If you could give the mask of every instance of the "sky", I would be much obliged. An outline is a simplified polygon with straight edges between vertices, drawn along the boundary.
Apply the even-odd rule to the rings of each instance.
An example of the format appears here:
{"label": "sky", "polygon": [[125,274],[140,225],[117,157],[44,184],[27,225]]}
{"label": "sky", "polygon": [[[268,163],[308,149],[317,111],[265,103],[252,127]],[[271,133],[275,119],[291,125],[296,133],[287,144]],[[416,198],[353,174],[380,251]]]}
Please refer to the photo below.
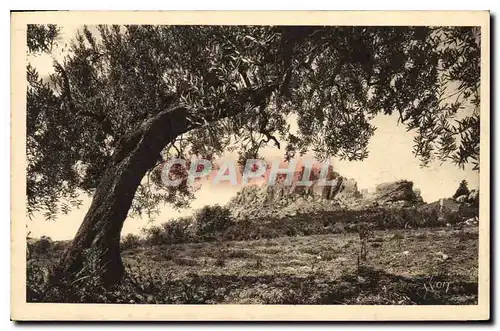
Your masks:
{"label": "sky", "polygon": [[[365,189],[373,190],[377,184],[404,179],[412,181],[415,188],[420,189],[424,201],[430,202],[453,195],[461,180],[468,180],[470,190],[479,186],[479,173],[472,170],[472,166],[467,165],[463,171],[454,164],[435,162],[424,168],[420,167],[420,163],[412,153],[414,133],[407,132],[404,126],[397,126],[397,116],[379,115],[372,120],[372,124],[377,128],[368,146],[369,155],[364,161],[343,161],[333,158],[332,165],[335,171],[347,178],[353,178],[357,181],[359,190]],[[196,193],[190,208],[178,211],[168,206],[163,207],[153,224],[148,218],[130,218],[126,220],[122,232],[122,236],[130,233],[139,234],[142,228],[161,223],[168,219],[190,214],[195,210],[207,204],[226,204],[242,186],[219,185],[215,187],[205,183]],[[82,196],[83,204],[80,209],[73,210],[68,215],[61,215],[54,221],[47,221],[40,215],[35,215],[28,223],[27,229],[32,237],[48,236],[55,240],[62,240],[71,239],[76,233],[91,202],[91,197]],[[52,59],[48,56],[28,57],[28,60],[43,76],[52,71]],[[60,44],[64,46],[74,35],[78,26],[67,26],[62,28]],[[264,148],[261,155],[267,160],[278,159],[283,156],[283,151],[275,148]],[[56,50],[54,56],[59,59],[64,54]],[[230,158],[229,154],[222,157]]]}

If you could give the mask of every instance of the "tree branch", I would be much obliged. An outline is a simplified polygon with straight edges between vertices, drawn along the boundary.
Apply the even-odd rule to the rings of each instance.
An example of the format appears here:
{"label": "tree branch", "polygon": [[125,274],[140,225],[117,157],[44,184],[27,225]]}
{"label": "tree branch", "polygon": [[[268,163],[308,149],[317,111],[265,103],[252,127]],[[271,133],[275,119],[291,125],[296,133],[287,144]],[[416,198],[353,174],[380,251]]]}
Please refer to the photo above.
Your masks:
{"label": "tree branch", "polygon": [[91,118],[97,121],[101,126],[105,133],[114,136],[115,134],[112,129],[111,124],[106,114],[102,113],[98,114],[82,109],[78,110],[74,103],[71,90],[70,83],[66,70],[64,68],[57,60],[53,59],[55,69],[61,76],[63,80],[62,89],[63,89],[62,93],[65,99],[67,100],[70,111],[75,118],[74,119],[75,121],[77,116],[83,116]]}

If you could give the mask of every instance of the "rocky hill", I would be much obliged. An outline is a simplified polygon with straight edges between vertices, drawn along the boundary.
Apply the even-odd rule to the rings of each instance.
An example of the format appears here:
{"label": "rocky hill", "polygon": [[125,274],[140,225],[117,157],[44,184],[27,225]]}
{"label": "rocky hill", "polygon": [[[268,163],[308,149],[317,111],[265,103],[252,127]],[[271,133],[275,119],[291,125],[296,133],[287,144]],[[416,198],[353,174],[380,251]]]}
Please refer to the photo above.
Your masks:
{"label": "rocky hill", "polygon": [[401,180],[389,183],[384,183],[377,186],[375,191],[372,196],[367,196],[366,199],[369,200],[378,205],[383,205],[389,207],[408,207],[423,204],[423,200],[421,196],[414,191],[413,186],[413,182],[405,180]]}
{"label": "rocky hill", "polygon": [[379,185],[373,193],[366,192],[361,193],[358,189],[357,183],[354,179],[345,177],[335,172],[330,168],[328,174],[329,185],[321,185],[318,171],[312,171],[310,179],[312,184],[308,186],[299,186],[298,181],[302,178],[303,169],[295,173],[291,185],[285,185],[283,178],[274,185],[252,186],[245,187],[230,201],[228,205],[236,218],[253,217],[275,217],[279,218],[293,216],[299,213],[303,214],[344,209],[361,209],[372,206],[399,207],[417,206],[423,204],[422,198],[414,191],[412,182],[404,180]]}

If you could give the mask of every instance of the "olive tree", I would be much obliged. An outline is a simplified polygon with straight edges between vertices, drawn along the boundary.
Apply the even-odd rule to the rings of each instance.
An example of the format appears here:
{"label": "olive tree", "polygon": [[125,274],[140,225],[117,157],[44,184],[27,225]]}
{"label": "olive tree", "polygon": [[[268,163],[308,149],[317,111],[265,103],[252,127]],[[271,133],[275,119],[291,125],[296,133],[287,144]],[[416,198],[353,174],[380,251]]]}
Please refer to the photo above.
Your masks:
{"label": "olive tree", "polygon": [[[378,114],[398,114],[400,124],[416,133],[414,153],[424,165],[435,160],[449,160],[461,166],[471,161],[478,169],[479,159],[479,130],[480,30],[470,27],[256,26],[82,26],[63,60],[54,61],[54,72],[48,77],[41,77],[34,66],[27,66],[27,181],[28,213],[44,212],[48,219],[79,205],[79,196],[86,193],[94,198],[72,243],[61,259],[58,269],[61,275],[70,276],[82,267],[85,250],[96,249],[101,252],[102,278],[109,283],[119,281],[124,273],[119,246],[121,228],[129,214],[153,213],[165,203],[180,207],[189,203],[194,194],[185,181],[177,187],[163,187],[160,174],[162,163],[168,158],[192,155],[215,158],[227,150],[238,150],[241,160],[258,157],[259,149],[268,145],[283,149],[283,158],[288,160],[312,150],[319,160],[335,156],[350,160],[362,160],[368,156],[367,144],[375,129],[369,121]],[[29,25],[28,30],[28,47],[30,53],[50,52],[57,41],[58,27],[51,25]],[[298,131],[291,132],[288,120],[292,116],[297,119]]]}

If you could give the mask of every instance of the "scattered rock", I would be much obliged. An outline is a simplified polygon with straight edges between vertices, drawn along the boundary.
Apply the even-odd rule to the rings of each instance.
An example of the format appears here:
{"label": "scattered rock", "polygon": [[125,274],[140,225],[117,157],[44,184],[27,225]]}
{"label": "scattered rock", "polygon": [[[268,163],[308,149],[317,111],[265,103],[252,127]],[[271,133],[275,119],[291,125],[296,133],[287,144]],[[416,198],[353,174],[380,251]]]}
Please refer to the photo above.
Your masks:
{"label": "scattered rock", "polygon": [[390,202],[402,200],[413,200],[414,193],[412,189],[413,183],[405,180],[381,184],[376,187],[375,198],[378,201],[383,203],[386,202]]}
{"label": "scattered rock", "polygon": [[337,192],[333,197],[339,200],[354,200],[362,198],[362,194],[358,191],[357,182],[353,179],[346,179],[342,177],[341,176],[342,180],[341,184]]}
{"label": "scattered rock", "polygon": [[438,258],[444,261],[449,259],[449,256],[448,255],[443,253],[444,252],[437,252],[436,255]]}
{"label": "scattered rock", "polygon": [[463,221],[464,225],[470,226],[473,226],[478,225],[478,218],[476,217],[475,217],[467,219],[464,223]]}
{"label": "scattered rock", "polygon": [[476,206],[479,206],[479,190],[476,190],[474,189],[470,191],[467,201],[472,204]]}
{"label": "scattered rock", "polygon": [[358,283],[361,284],[366,284],[368,283],[368,279],[364,277],[360,276],[358,276],[357,279]]}
{"label": "scattered rock", "polygon": [[413,182],[405,180],[401,180],[394,182],[381,184],[376,187],[376,190],[373,196],[374,201],[380,204],[391,205],[395,207],[405,207],[417,204],[422,204],[423,202],[421,197],[414,192],[413,187]]}

